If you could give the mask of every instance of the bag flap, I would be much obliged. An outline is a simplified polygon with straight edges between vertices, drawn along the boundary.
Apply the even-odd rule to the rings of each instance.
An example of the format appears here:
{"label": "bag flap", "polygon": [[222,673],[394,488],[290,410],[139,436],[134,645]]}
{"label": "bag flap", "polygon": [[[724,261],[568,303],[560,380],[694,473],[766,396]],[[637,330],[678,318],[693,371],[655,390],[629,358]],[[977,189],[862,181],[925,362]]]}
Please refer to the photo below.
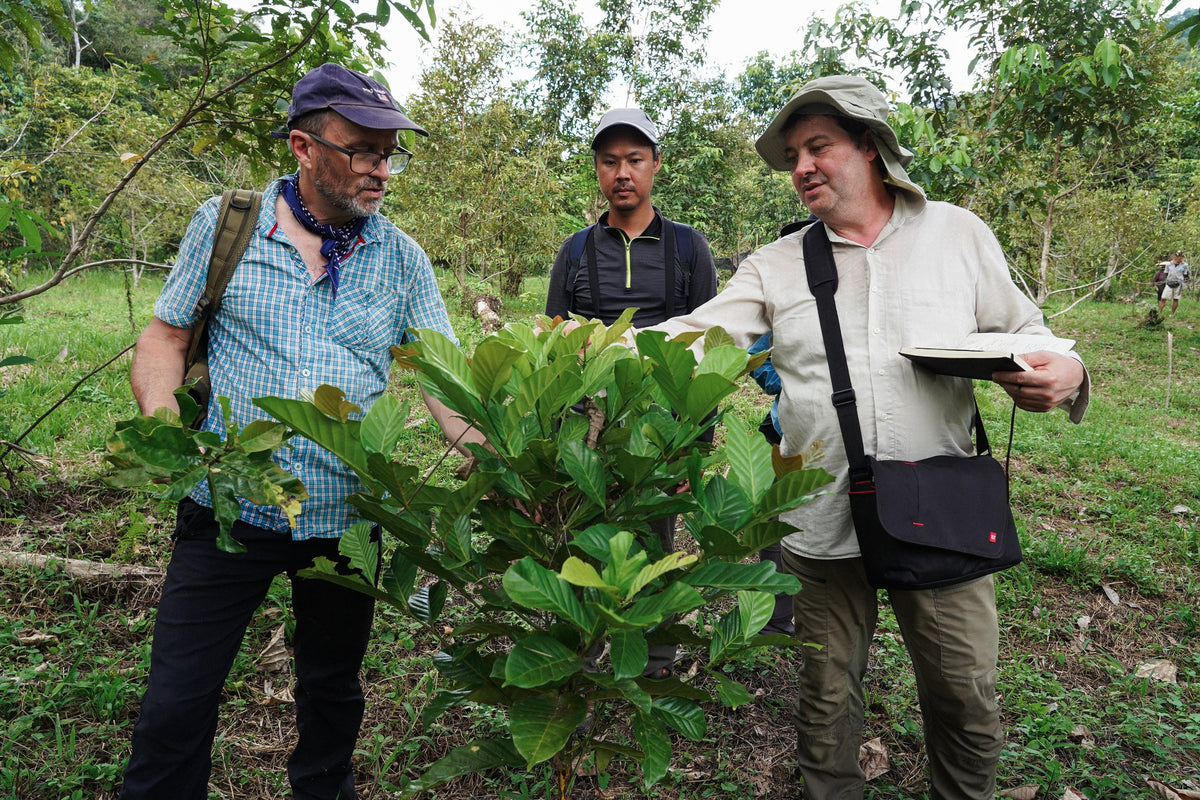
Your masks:
{"label": "bag flap", "polygon": [[874,475],[878,519],[888,534],[902,541],[989,558],[1000,557],[1006,537],[1017,535],[1007,496],[1007,480],[1002,467],[993,457],[987,455],[970,457],[939,456],[915,462],[897,461],[880,461],[868,456]]}

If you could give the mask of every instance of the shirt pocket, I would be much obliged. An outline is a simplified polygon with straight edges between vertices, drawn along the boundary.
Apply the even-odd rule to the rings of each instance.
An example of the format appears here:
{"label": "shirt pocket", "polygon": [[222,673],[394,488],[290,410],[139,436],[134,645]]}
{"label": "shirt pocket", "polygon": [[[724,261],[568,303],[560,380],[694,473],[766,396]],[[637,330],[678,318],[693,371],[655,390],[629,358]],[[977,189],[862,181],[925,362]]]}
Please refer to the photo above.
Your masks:
{"label": "shirt pocket", "polygon": [[362,286],[343,286],[336,296],[329,329],[330,338],[347,348],[371,351],[382,349],[399,342],[399,333],[397,328],[399,296],[393,293]]}

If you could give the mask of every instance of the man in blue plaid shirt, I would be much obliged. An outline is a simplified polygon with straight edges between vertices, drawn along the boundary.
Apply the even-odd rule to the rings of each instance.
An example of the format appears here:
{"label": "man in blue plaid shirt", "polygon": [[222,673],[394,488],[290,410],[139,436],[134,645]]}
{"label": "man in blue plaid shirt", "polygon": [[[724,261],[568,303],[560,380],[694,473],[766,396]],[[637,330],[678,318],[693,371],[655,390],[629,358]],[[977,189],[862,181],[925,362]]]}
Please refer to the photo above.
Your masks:
{"label": "man in blue plaid shirt", "polygon": [[[398,130],[428,134],[406,117],[382,84],[333,63],[308,72],[294,87],[286,135],[300,169],[267,187],[255,230],[208,329],[212,395],[230,397],[232,420],[239,428],[264,415],[251,402],[261,396],[299,397],[325,383],[339,387],[365,411],[385,390],[392,362],[389,350],[412,328],[432,328],[454,338],[428,257],[412,239],[379,214],[387,179],[404,168],[412,154],[398,145]],[[358,674],[370,632],[374,601],[364,594],[295,574],[319,555],[337,559],[339,537],[354,519],[344,499],[360,487],[356,477],[333,456],[308,440],[297,439],[294,449],[277,453],[277,462],[302,480],[310,494],[293,529],[279,510],[242,503],[242,513],[232,532],[247,552],[231,555],[216,548],[217,529],[206,483],[180,504],[173,551],[154,630],[149,683],[133,735],[133,747],[121,798],[205,799],[221,690],[250,620],[277,574],[287,573],[292,583],[298,740],[287,767],[296,799],[356,798],[351,758],[365,705]],[[155,306],[155,316],[139,339],[131,373],[133,392],[144,415],[163,407],[179,410],[172,391],[180,386],[198,302],[203,295],[219,202],[215,197],[199,208],[182,242],[178,260]],[[427,395],[432,412],[453,442],[463,433],[463,424]],[[209,414],[206,430],[223,432],[221,413]]]}

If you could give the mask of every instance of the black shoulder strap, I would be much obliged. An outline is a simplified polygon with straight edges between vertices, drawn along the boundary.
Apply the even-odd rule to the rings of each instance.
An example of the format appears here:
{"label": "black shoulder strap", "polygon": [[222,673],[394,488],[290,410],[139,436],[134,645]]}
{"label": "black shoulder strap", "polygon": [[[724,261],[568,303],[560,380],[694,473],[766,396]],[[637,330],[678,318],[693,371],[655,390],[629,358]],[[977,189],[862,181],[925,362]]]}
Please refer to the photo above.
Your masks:
{"label": "black shoulder strap", "polygon": [[569,312],[575,313],[575,293],[574,289],[585,247],[594,230],[595,225],[590,225],[573,233],[568,246],[568,256],[566,281],[567,307]]}
{"label": "black shoulder strap", "polygon": [[679,230],[675,224],[664,218],[661,235],[663,242],[665,318],[673,318],[675,311],[675,257],[678,244],[677,237]]}
{"label": "black shoulder strap", "polygon": [[[814,224],[804,235],[803,248],[808,284],[816,302],[823,341],[829,366],[833,391],[831,399],[837,413],[847,456],[852,492],[855,484],[871,479],[871,471],[865,455],[855,396],[849,373],[834,295],[838,285],[838,276],[830,242],[824,224]],[[982,420],[976,404],[974,416],[978,453],[990,452],[990,448]]]}
{"label": "black shoulder strap", "polygon": [[257,221],[263,194],[250,190],[226,190],[223,194],[215,228],[211,254],[207,272],[205,293],[197,303],[192,339],[185,363],[185,373],[196,363],[199,353],[207,351],[207,323],[219,310],[224,293],[233,274],[246,249]]}

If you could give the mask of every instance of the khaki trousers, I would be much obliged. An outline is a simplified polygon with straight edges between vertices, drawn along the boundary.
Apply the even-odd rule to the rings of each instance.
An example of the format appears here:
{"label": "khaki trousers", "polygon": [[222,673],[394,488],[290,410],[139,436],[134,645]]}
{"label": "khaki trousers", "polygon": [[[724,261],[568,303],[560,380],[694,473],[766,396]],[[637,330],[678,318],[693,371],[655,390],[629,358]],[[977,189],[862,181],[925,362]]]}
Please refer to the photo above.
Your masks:
{"label": "khaki trousers", "polygon": [[[998,629],[993,578],[989,576],[950,587],[888,593],[914,668],[931,775],[931,797],[935,800],[993,800],[996,766],[1004,742],[996,696]],[[799,578],[803,586],[793,600],[797,639],[821,648],[805,647],[798,696],[792,713],[798,736],[799,767],[809,800],[838,800],[863,797],[865,777],[857,761],[864,723],[863,681],[870,644],[878,619],[877,591],[868,584],[860,559],[816,560],[801,557],[783,550],[784,569]]]}

